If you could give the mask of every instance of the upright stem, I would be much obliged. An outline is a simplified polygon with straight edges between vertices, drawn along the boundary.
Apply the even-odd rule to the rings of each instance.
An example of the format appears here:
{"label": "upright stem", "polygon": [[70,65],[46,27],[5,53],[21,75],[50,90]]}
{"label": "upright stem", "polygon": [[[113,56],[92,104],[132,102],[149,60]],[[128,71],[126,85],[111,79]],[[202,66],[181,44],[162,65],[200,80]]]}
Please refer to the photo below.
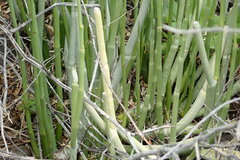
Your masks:
{"label": "upright stem", "polygon": [[[51,158],[51,154],[56,150],[56,142],[51,118],[47,110],[46,103],[48,103],[46,98],[48,95],[47,91],[46,78],[35,66],[34,68],[34,76],[37,77],[34,84],[35,90],[35,100],[37,113],[40,127],[40,134],[42,139],[44,152],[45,156],[50,156]],[[40,44],[40,40],[38,30],[38,26],[37,22],[36,17],[35,5],[33,0],[28,0],[30,1],[27,1],[29,9],[30,17],[31,19],[32,17],[31,32],[31,37],[32,43],[31,43],[33,50],[33,54],[35,58],[41,62],[43,61],[42,52]]]}
{"label": "upright stem", "polygon": [[173,96],[173,100],[172,117],[171,124],[172,126],[170,136],[170,142],[175,143],[176,141],[176,136],[177,126],[176,126],[178,118],[179,106],[179,99],[181,87],[182,83],[183,71],[184,58],[183,60],[185,48],[186,42],[186,35],[185,35],[182,40],[181,48],[179,53],[180,55],[179,59],[178,60],[178,65],[177,80]]}
{"label": "upright stem", "polygon": [[[134,25],[133,29],[125,47],[125,57],[121,57],[121,58],[125,58],[125,67],[127,66],[130,61],[131,57],[131,55],[133,52],[134,46],[135,48],[135,43],[137,42],[138,32],[142,30],[145,19],[147,17],[148,9],[150,2],[149,0],[143,0],[141,4],[140,11],[139,9],[139,14],[135,24]],[[112,78],[113,76],[112,83],[113,89],[116,89],[118,83],[120,82],[121,78],[122,70],[121,66],[121,62],[118,62],[115,69],[113,71]]]}
{"label": "upright stem", "polygon": [[[234,80],[233,80],[235,69],[236,71],[236,62],[238,49],[237,34],[236,32],[233,36],[233,40],[232,53],[230,65],[230,71],[229,76],[230,80],[229,78],[230,83],[227,90],[226,96],[224,100],[225,101],[229,100],[231,98],[233,90],[234,86],[233,88]],[[235,12],[234,25],[233,25],[235,29],[237,26],[237,19],[239,17],[235,15],[238,15],[239,11],[238,10],[238,5],[237,5],[239,1],[237,0],[235,3],[234,8]],[[226,119],[229,108],[229,105],[226,105],[222,110],[220,114],[220,117],[224,120]]]}
{"label": "upright stem", "polygon": [[[151,99],[152,99],[154,92],[153,83],[154,73],[153,75],[154,67],[154,43],[155,45],[154,36],[154,32],[155,34],[153,27],[154,24],[152,23],[153,24],[149,24],[150,28],[150,32],[149,34],[150,38],[150,42],[149,47],[150,45],[149,58],[150,56],[149,61],[148,78],[148,84],[147,93],[145,98],[144,103],[141,109],[141,112],[139,117],[138,126],[140,130],[142,130],[145,124],[145,122],[147,115],[148,111],[152,108],[153,108],[153,103],[151,103]],[[150,19],[153,19],[153,2],[151,2],[150,13]]]}
{"label": "upright stem", "polygon": [[[75,160],[77,155],[77,151],[78,147],[77,142],[77,135],[79,127],[79,124],[83,107],[84,84],[84,74],[85,62],[84,64],[85,58],[84,38],[84,28],[83,24],[81,8],[81,4],[80,0],[77,0],[77,15],[78,15],[76,20],[78,28],[78,36],[80,41],[78,46],[77,53],[79,54],[78,67],[78,76],[74,69],[74,67],[72,71],[73,75],[73,88],[77,88],[73,96],[74,96],[72,100],[73,101],[72,110],[71,129],[71,146],[70,153],[71,157],[70,158],[71,160]],[[78,80],[78,86],[77,84],[76,86],[77,82]],[[77,98],[77,100],[74,99]]]}
{"label": "upright stem", "polygon": [[[161,126],[163,125],[163,110],[161,102],[162,97],[161,92],[161,85],[160,81],[162,81],[162,16],[163,2],[161,1],[155,1],[156,10],[155,11],[157,22],[157,33],[156,33],[158,38],[156,40],[156,46],[155,51],[154,51],[156,56],[155,61],[157,62],[155,62],[157,77],[157,100],[155,108],[155,113],[157,120],[158,125]],[[163,139],[163,134],[164,133],[160,132],[159,137],[162,141]]]}
{"label": "upright stem", "polygon": [[[55,60],[55,74],[56,78],[62,78],[62,68],[60,46],[60,31],[59,14],[59,10],[58,8],[54,8],[53,10],[53,14],[54,38],[54,42]],[[57,106],[57,110],[61,112],[65,111],[64,110],[63,106],[61,101],[63,100],[63,94],[61,86],[57,85],[56,88],[56,92],[60,99],[58,99]],[[56,132],[56,140],[58,140],[61,138],[62,134],[62,128],[60,124],[58,122]],[[53,0],[53,3],[56,3],[57,1],[58,0]]]}
{"label": "upright stem", "polygon": [[[110,72],[108,64],[107,59],[105,44],[103,29],[102,21],[101,12],[99,8],[94,8],[94,13],[96,25],[96,28],[97,38],[99,49],[100,63],[102,72],[102,76],[104,91],[106,95],[104,99],[104,104],[107,105],[106,111],[112,118],[116,120],[114,104],[113,97],[110,87],[111,87]],[[117,132],[116,126],[110,122],[108,120],[109,133],[109,137],[110,143],[114,145],[114,147],[119,149],[120,151],[125,152],[127,152],[122,144]]]}
{"label": "upright stem", "polygon": [[[22,100],[23,98],[23,103],[25,110],[25,114],[27,125],[29,135],[32,148],[36,158],[40,158],[40,155],[36,139],[34,133],[34,131],[32,125],[31,113],[28,107],[28,103],[31,102],[27,99],[29,99],[29,94],[27,90],[28,89],[27,80],[26,64],[24,60],[23,61],[21,56],[19,56],[20,60],[20,65],[21,75],[22,79],[23,91],[26,91],[24,95],[23,93]],[[15,12],[13,4],[13,0],[8,0],[9,7],[11,12],[11,17],[13,22],[13,26],[14,28],[17,27],[17,24]],[[20,35],[18,31],[16,33],[16,40],[19,46],[22,47],[22,45]]]}

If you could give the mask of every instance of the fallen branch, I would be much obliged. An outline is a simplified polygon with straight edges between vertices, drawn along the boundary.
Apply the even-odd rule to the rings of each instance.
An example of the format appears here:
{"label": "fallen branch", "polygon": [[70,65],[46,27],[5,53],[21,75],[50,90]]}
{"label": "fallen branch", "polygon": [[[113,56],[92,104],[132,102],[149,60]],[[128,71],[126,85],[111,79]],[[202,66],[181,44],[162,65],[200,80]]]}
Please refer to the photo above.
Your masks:
{"label": "fallen branch", "polygon": [[193,139],[192,141],[188,142],[185,143],[181,141],[183,143],[177,143],[179,144],[173,147],[168,147],[162,146],[156,149],[153,149],[148,151],[135,154],[129,157],[128,159],[131,160],[139,159],[139,158],[151,155],[158,155],[159,153],[170,152],[171,150],[171,153],[166,156],[166,155],[160,159],[166,159],[170,157],[172,153],[177,154],[175,153],[180,153],[180,152],[185,150],[187,148],[193,148],[196,142],[198,142],[198,143],[206,140],[214,134],[220,132],[227,130],[233,129],[236,128],[237,124],[238,123],[233,123],[235,124],[229,124],[225,125],[210,129],[204,132],[198,136]]}

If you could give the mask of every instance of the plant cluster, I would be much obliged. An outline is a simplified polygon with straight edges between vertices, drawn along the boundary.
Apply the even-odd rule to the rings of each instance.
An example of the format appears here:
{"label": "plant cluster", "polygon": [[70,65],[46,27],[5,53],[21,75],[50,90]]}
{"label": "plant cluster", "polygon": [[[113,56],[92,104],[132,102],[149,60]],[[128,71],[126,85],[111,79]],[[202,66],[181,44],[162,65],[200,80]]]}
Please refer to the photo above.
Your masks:
{"label": "plant cluster", "polygon": [[[12,43],[19,54],[23,93],[22,100],[32,149],[36,158],[58,158],[58,143],[64,136],[70,139],[70,148],[67,152],[67,157],[73,160],[79,158],[84,159],[91,158],[98,159],[106,157],[112,159],[137,159],[143,157],[150,159],[163,158],[180,159],[179,156],[185,155],[188,160],[207,155],[206,148],[210,148],[226,130],[232,130],[239,139],[240,130],[236,121],[227,121],[230,104],[239,101],[239,97],[231,100],[240,90],[240,81],[238,77],[240,31],[239,4],[238,0],[231,2],[227,0],[200,0],[196,1],[188,0],[128,0],[74,0],[70,2],[66,0],[37,1],[33,0],[8,0],[13,29],[1,24],[0,28]],[[30,90],[26,66],[26,62],[32,64],[33,94]],[[40,141],[37,140],[32,118],[36,113],[37,123],[39,129]],[[30,39],[27,45],[22,39],[21,34],[27,35]],[[23,52],[30,43],[30,54]],[[126,29],[130,21],[134,23],[130,30]],[[231,156],[239,157],[239,153],[235,150]],[[52,16],[50,24],[46,24],[46,19]],[[56,98],[57,104],[50,103],[52,98]],[[69,98],[69,105],[63,102]],[[234,139],[232,145],[238,140]],[[141,92],[146,89],[146,93]]]}

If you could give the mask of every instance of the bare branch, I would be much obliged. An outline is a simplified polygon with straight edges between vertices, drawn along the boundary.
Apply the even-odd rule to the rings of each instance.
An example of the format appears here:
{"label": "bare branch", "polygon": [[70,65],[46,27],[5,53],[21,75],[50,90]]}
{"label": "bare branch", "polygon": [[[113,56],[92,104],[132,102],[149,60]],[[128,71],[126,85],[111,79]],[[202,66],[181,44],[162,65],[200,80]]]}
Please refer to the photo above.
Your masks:
{"label": "bare branch", "polygon": [[187,29],[189,30],[176,28],[175,27],[164,24],[163,26],[163,30],[164,29],[170,32],[177,34],[193,34],[201,32],[223,32],[236,33],[240,33],[240,29],[236,28],[224,27],[219,27],[203,28],[199,29],[201,30],[197,29]]}
{"label": "bare branch", "polygon": [[192,140],[189,142],[183,141],[179,142],[176,146],[172,147],[160,146],[159,148],[150,150],[148,151],[135,154],[129,157],[128,159],[131,160],[139,159],[139,158],[151,155],[156,155],[162,152],[168,153],[166,154],[162,157],[159,159],[166,159],[170,157],[172,153],[179,153],[184,150],[188,148],[193,148],[194,144],[197,142],[205,141],[206,140],[214,134],[218,132],[222,132],[223,131],[232,129],[236,128],[237,124],[238,123],[233,123],[235,124],[229,124],[221,126],[214,128],[212,128],[204,132],[197,136]]}

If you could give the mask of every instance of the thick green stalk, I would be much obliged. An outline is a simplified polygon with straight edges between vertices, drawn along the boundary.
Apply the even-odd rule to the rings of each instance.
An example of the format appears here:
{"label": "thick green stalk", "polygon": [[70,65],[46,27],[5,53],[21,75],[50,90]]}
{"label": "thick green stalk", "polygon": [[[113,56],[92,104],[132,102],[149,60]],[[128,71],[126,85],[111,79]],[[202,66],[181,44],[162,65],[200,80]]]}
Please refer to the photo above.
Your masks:
{"label": "thick green stalk", "polygon": [[77,120],[78,112],[77,114],[78,102],[78,91],[79,87],[78,82],[78,78],[77,73],[75,68],[72,69],[73,80],[72,84],[71,101],[71,132],[70,153],[70,159],[72,160],[76,160],[77,154],[77,132],[79,124],[79,121],[75,121]]}
{"label": "thick green stalk", "polygon": [[[128,83],[127,82],[127,74],[126,70],[123,70],[122,76],[122,80],[123,94],[123,104],[125,108],[128,108],[128,103],[130,91],[130,86],[132,86]],[[125,33],[126,17],[124,16],[121,18],[119,31],[120,37],[120,51],[121,57],[126,57],[125,56]],[[122,126],[125,127],[128,125],[128,118],[126,113],[123,113]],[[124,0],[123,3],[123,8],[121,12],[123,14],[125,13],[126,9],[126,1]],[[123,58],[121,60],[122,64],[122,68],[125,68],[125,59]]]}
{"label": "thick green stalk", "polygon": [[[73,72],[73,83],[76,83],[78,79],[77,99],[77,103],[76,105],[74,104],[72,108],[71,130],[71,151],[70,149],[71,160],[76,160],[77,152],[77,135],[79,127],[79,122],[81,118],[81,114],[83,106],[84,85],[84,79],[85,58],[84,38],[84,28],[83,24],[81,8],[81,4],[80,0],[77,0],[77,11],[78,15],[76,21],[77,21],[78,31],[78,36],[80,41],[78,46],[77,53],[79,54],[78,67],[78,76],[76,72],[77,71],[72,70]],[[75,103],[75,99],[73,99],[73,103]]]}
{"label": "thick green stalk", "polygon": [[[224,84],[226,84],[226,80],[228,72],[229,67],[230,55],[231,57],[230,53],[232,49],[232,43],[233,37],[232,33],[228,33],[225,29],[229,28],[227,27],[224,28],[223,35],[223,40],[224,42],[222,43],[223,47],[222,52],[222,58],[220,74],[218,82],[217,93],[215,94],[219,95],[222,94],[222,93],[224,89]],[[222,100],[222,98],[219,98],[220,103]]]}
{"label": "thick green stalk", "polygon": [[189,55],[190,60],[188,64],[188,66],[184,73],[183,78],[183,82],[182,86],[181,91],[184,90],[186,90],[188,88],[188,84],[192,82],[189,80],[191,76],[192,78],[193,76],[193,81],[195,81],[195,74],[192,73],[194,65],[196,64],[196,57],[198,53],[198,48],[195,42],[196,41],[193,41],[192,46],[192,50],[191,50],[187,52],[191,52],[190,57]]}
{"label": "thick green stalk", "polygon": [[18,7],[20,12],[22,21],[27,21],[27,15],[25,11],[24,4],[22,3],[25,3],[21,0],[16,0],[17,4]]}
{"label": "thick green stalk", "polygon": [[[114,104],[113,97],[111,90],[109,87],[111,87],[110,72],[108,64],[107,59],[105,44],[103,29],[102,23],[101,12],[99,8],[94,8],[94,13],[96,25],[97,40],[98,42],[99,52],[101,68],[102,72],[102,76],[104,91],[106,95],[105,99],[104,97],[104,102],[106,106],[107,104],[107,109],[106,111],[112,118],[116,120]],[[110,131],[109,136],[110,143],[112,143],[116,149],[117,148],[123,152],[127,152],[121,142],[116,129],[115,125],[108,121],[108,126]]]}
{"label": "thick green stalk", "polygon": [[[54,8],[53,11],[53,18],[54,36],[54,43],[55,61],[55,74],[56,78],[62,78],[62,68],[61,59],[61,55],[60,48],[61,50],[60,41],[60,31],[59,14],[59,10],[58,8]],[[56,92],[59,98],[57,104],[57,110],[61,112],[65,111],[64,110],[63,106],[61,102],[63,99],[63,94],[62,89],[58,84],[56,87]],[[60,140],[60,139],[62,135],[62,128],[60,124],[58,122],[56,130],[56,140]],[[57,1],[58,0],[53,0],[53,3],[56,3]]]}
{"label": "thick green stalk", "polygon": [[172,87],[173,87],[171,83],[171,80],[169,80],[166,87],[166,97],[165,95],[166,99],[166,103],[165,101],[166,105],[166,110],[165,114],[166,114],[165,116],[167,121],[170,121],[171,107],[173,99],[172,91]]}
{"label": "thick green stalk", "polygon": [[[215,73],[210,70],[209,71],[210,65],[208,62],[208,60],[204,44],[202,35],[199,31],[196,35],[197,41],[199,46],[200,56],[201,60],[203,65],[204,73],[208,82],[208,86],[207,90],[206,99],[205,103],[208,109],[206,109],[205,114],[205,115],[209,113],[209,107],[210,109],[214,106],[215,98],[215,94],[216,90],[217,82],[214,78],[213,73]],[[194,22],[194,28],[198,29],[200,32],[200,26],[198,22]],[[202,128],[206,129],[207,125],[208,127],[209,119],[208,121],[204,123],[204,127]]]}
{"label": "thick green stalk", "polygon": [[[63,5],[61,8],[61,16],[63,20],[65,31],[67,40],[69,43],[70,35],[70,31],[68,22],[67,17],[67,12],[66,14],[67,7],[66,9]],[[65,0],[62,0],[63,3]]]}
{"label": "thick green stalk", "polygon": [[176,134],[177,126],[176,126],[178,118],[179,106],[179,99],[181,87],[182,83],[183,71],[184,58],[183,60],[184,54],[186,43],[186,36],[187,35],[183,36],[181,46],[180,53],[179,51],[180,56],[178,60],[178,66],[177,79],[175,88],[173,96],[173,101],[172,116],[171,125],[170,140],[171,143],[175,143],[176,141]]}
{"label": "thick green stalk", "polygon": [[205,81],[203,88],[200,91],[195,101],[189,110],[179,122],[178,122],[176,126],[177,126],[177,132],[179,132],[183,130],[186,126],[190,124],[197,114],[204,104],[206,98],[206,94],[207,84]]}
{"label": "thick green stalk", "polygon": [[[130,83],[126,83],[128,84],[124,85],[125,89],[124,88],[123,103],[124,107],[128,110],[128,105],[130,90],[131,84]],[[123,127],[127,127],[128,123],[128,118],[126,113],[123,114],[122,125]]]}
{"label": "thick green stalk", "polygon": [[107,11],[107,4],[108,0],[99,0],[99,4],[101,7],[101,9],[102,17],[105,17],[105,18],[103,18],[103,21],[106,22],[106,18],[105,15],[106,17],[106,11],[107,13],[106,9]]}
{"label": "thick green stalk", "polygon": [[[155,5],[156,7],[155,12],[157,23],[157,29],[156,33],[158,38],[156,40],[155,54],[156,58],[154,59],[156,59],[155,63],[157,76],[157,97],[155,109],[155,113],[157,120],[157,124],[160,126],[164,125],[163,124],[163,112],[162,101],[161,88],[162,86],[160,82],[162,81],[162,24],[163,2],[161,1],[155,1]],[[160,140],[163,140],[164,137],[162,132],[160,132],[159,135]]]}
{"label": "thick green stalk", "polygon": [[193,98],[193,94],[195,81],[194,77],[196,70],[196,63],[194,63],[191,70],[190,70],[192,74],[190,78],[190,83],[187,96],[188,96],[186,103],[186,105],[184,105],[183,115],[185,115],[190,108]]}
{"label": "thick green stalk", "polygon": [[[27,21],[27,14],[26,14],[24,5],[22,0],[16,0],[18,7],[19,8],[22,21],[25,22]],[[26,25],[25,27],[25,31],[29,34],[27,35],[30,35],[29,25]]]}
{"label": "thick green stalk", "polygon": [[[89,33],[90,31],[88,25],[88,21],[87,17],[83,17],[84,34],[84,41],[85,45],[84,43],[85,49],[85,58],[86,68],[88,76],[87,77],[89,82],[91,82],[92,78],[93,78],[94,64],[94,59],[96,56],[94,55],[92,44],[89,37]],[[86,1],[83,3],[88,3],[88,0],[84,0]],[[91,92],[90,89],[89,91]]]}
{"label": "thick green stalk", "polygon": [[121,11],[121,7],[118,6],[122,6],[123,1],[121,0],[117,0],[119,1],[112,1],[114,2],[111,7],[112,12],[111,13],[111,22],[112,22],[109,27],[109,35],[107,45],[108,62],[111,69],[113,65],[117,57],[116,58],[117,54],[116,41],[116,36],[119,22],[118,20],[116,21],[120,16]]}
{"label": "thick green stalk", "polygon": [[[200,110],[204,104],[206,99],[206,92],[208,84],[207,80],[205,80],[204,84],[201,89],[197,96],[196,100],[194,102],[191,107],[181,120],[177,123],[177,133],[178,133],[191,123],[193,121],[197,114]],[[213,57],[210,61],[210,67],[209,72],[213,73],[213,71],[215,63],[215,55],[213,55]]]}
{"label": "thick green stalk", "polygon": [[[109,151],[112,157],[116,156],[116,151],[114,147],[115,147],[113,143],[110,142],[109,145]],[[107,119],[105,118],[103,119],[106,121],[104,121],[106,125],[105,129],[105,133],[106,132],[108,137],[112,136],[110,135],[111,133],[110,127]],[[107,110],[107,104],[105,103],[103,103],[103,109],[106,110]],[[103,92],[103,99],[107,99],[105,92]],[[113,157],[112,159],[114,159]]]}
{"label": "thick green stalk", "polygon": [[226,25],[228,26],[224,27],[224,29],[222,35],[222,43],[221,52],[222,56],[220,72],[221,73],[219,77],[219,81],[217,89],[217,93],[216,94],[217,96],[222,94],[224,84],[226,83],[226,79],[228,71],[229,66],[229,62],[230,54],[232,46],[233,34],[227,31],[228,27],[232,27],[233,28],[237,22],[237,12],[238,10],[237,3],[235,3],[234,7],[230,10],[227,18]]}
{"label": "thick green stalk", "polygon": [[[38,76],[34,84],[35,90],[35,100],[37,113],[40,127],[40,135],[42,136],[43,144],[44,154],[51,157],[51,155],[56,149],[56,144],[55,137],[51,120],[47,112],[46,103],[46,96],[48,96],[48,94],[46,90],[46,81],[45,77],[43,73],[39,73],[39,68],[38,70],[35,66],[34,69],[34,76],[36,77]],[[29,9],[30,17],[31,19],[32,17],[31,32],[31,36],[32,44],[31,42],[34,57],[41,62],[43,61],[42,53],[40,43],[38,28],[36,17],[35,6],[33,0],[28,0],[30,1],[27,1]]]}
{"label": "thick green stalk", "polygon": [[76,54],[76,50],[77,44],[76,46],[77,36],[77,31],[76,12],[76,8],[72,8],[71,12],[71,16],[70,33],[69,43],[68,47],[69,45],[68,51],[67,64],[66,64],[68,72],[68,85],[71,86],[73,79],[71,72],[72,74],[72,68],[75,68],[76,66],[76,61],[77,63],[76,56],[77,58]]}
{"label": "thick green stalk", "polygon": [[199,20],[200,15],[199,17],[200,11],[200,1],[195,1],[195,9],[196,7],[195,14],[196,12],[195,17],[195,19],[198,20]]}
{"label": "thick green stalk", "polygon": [[[177,126],[176,126],[178,118],[179,111],[179,107],[181,102],[181,99],[178,98],[180,97],[182,90],[182,86],[184,82],[183,76],[184,64],[185,59],[190,47],[192,39],[192,35],[183,35],[183,37],[181,43],[181,48],[173,66],[172,70],[172,74],[175,66],[176,66],[176,73],[173,74],[177,76],[177,80],[173,96],[173,100],[172,117],[171,124],[172,126],[170,134],[170,141],[171,143],[175,143],[176,142],[177,130]],[[187,28],[188,26],[188,17],[190,10],[186,10],[185,16],[186,16],[183,21],[182,29],[183,28]],[[188,0],[186,3],[186,8],[190,8],[191,7],[190,4],[191,4]],[[171,79],[174,81],[175,81],[175,79]],[[183,92],[182,97],[184,94]],[[170,83],[172,83],[171,80]]]}
{"label": "thick green stalk", "polygon": [[[222,66],[220,66],[222,55],[222,47],[219,46],[222,46],[222,39],[223,33],[221,32],[217,34],[217,40],[216,38],[217,44],[215,48],[216,48],[216,62],[214,76],[215,79],[218,80],[220,75],[220,67]],[[221,0],[220,7],[220,27],[223,27],[225,23],[226,6],[226,1],[228,0]],[[217,94],[216,96],[218,96]]]}
{"label": "thick green stalk", "polygon": [[136,75],[135,88],[134,88],[137,105],[137,115],[140,115],[141,108],[140,107],[140,99],[141,101],[140,96],[140,80],[141,64],[141,45],[140,47],[141,43],[140,45],[141,41],[140,43],[141,39],[141,34],[139,31],[139,37],[137,41],[136,48],[137,55],[136,64]]}
{"label": "thick green stalk", "polygon": [[[223,100],[225,101],[229,100],[231,98],[233,90],[234,86],[233,88],[234,80],[233,80],[235,69],[236,71],[236,63],[238,48],[237,38],[237,34],[235,33],[233,36],[233,42],[232,46],[233,46],[232,50],[232,54],[231,58],[230,67],[229,79],[230,83],[227,90],[225,99]],[[240,16],[237,16],[239,12],[238,9],[238,5],[239,1],[238,0],[233,3],[235,3],[233,7],[233,13],[234,11],[233,17],[234,17],[233,19],[229,19],[230,22],[231,20],[234,24],[233,25],[234,28],[237,28],[237,18]],[[225,120],[226,119],[229,108],[229,104],[222,109],[222,110],[220,114],[220,117]]]}
{"label": "thick green stalk", "polygon": [[[27,82],[27,78],[26,65],[24,59],[23,61],[21,56],[20,59],[20,67],[22,80],[23,90],[27,92],[22,96],[23,101],[23,105],[25,109],[25,115],[27,124],[28,132],[30,139],[31,145],[36,158],[39,158],[40,156],[40,155],[36,139],[34,133],[34,131],[32,125],[31,113],[27,107],[28,107],[28,103],[31,102],[27,99],[29,99],[29,94],[27,90],[28,89]],[[13,0],[8,0],[8,4],[11,12],[11,16],[13,24],[13,27],[16,28],[17,26],[17,22],[14,8],[13,4]],[[19,46],[22,47],[22,45],[20,35],[18,31],[16,33],[16,40]]]}
{"label": "thick green stalk", "polygon": [[[44,25],[45,21],[44,23],[44,14],[42,15],[39,17],[38,17],[37,21],[38,25],[38,29],[40,41],[39,42],[40,44],[38,45],[42,47],[40,48],[44,47],[42,46],[43,40],[42,42],[44,31],[44,27],[45,29]],[[45,8],[45,1],[43,0],[41,0],[37,2],[38,12],[38,13],[44,10]]]}
{"label": "thick green stalk", "polygon": [[[153,83],[154,73],[153,75],[154,67],[154,35],[154,31],[152,25],[154,25],[155,24],[151,24],[150,35],[150,49],[149,58],[150,56],[149,62],[148,79],[148,83],[147,94],[145,98],[144,103],[141,109],[142,109],[138,120],[138,126],[141,131],[144,128],[145,122],[147,115],[148,111],[153,107],[153,103],[151,103],[151,101],[153,94]],[[151,6],[152,10],[154,9]],[[150,19],[152,19],[151,17]]]}
{"label": "thick green stalk", "polygon": [[[88,87],[87,74],[85,60],[85,48],[84,43],[85,45],[84,33],[85,27],[84,27],[82,14],[81,7],[81,0],[79,0],[78,5],[79,6],[77,12],[78,10],[78,22],[77,20],[78,28],[78,34],[79,40],[77,54],[77,67],[78,71],[79,87],[80,87],[79,90],[79,117],[83,125],[86,125],[86,118],[88,117],[82,116],[85,110],[83,106],[83,94],[85,90],[87,93]],[[84,132],[82,127],[80,127],[79,130],[80,130],[79,135],[79,139],[83,138],[85,132]]]}
{"label": "thick green stalk", "polygon": [[[184,61],[187,57],[189,53],[189,49],[192,43],[191,44],[193,37],[193,35],[191,34],[187,34],[189,35],[185,35],[187,36],[186,41],[185,51],[184,52],[183,59]],[[170,77],[171,83],[172,86],[175,81],[177,76],[178,64],[177,62],[179,61],[175,61],[173,65]],[[181,54],[178,54],[176,59],[179,59],[180,55]],[[192,28],[191,26],[190,28]]]}
{"label": "thick green stalk", "polygon": [[206,25],[208,21],[210,17],[211,19],[210,15],[211,11],[212,0],[207,0],[209,1],[203,1],[202,3],[201,10],[200,14],[199,21],[201,25],[202,26],[206,26]]}
{"label": "thick green stalk", "polygon": [[[150,2],[149,0],[143,0],[141,4],[141,6],[139,12],[138,17],[132,31],[128,41],[127,42],[125,49],[125,67],[127,66],[130,61],[131,57],[131,55],[133,52],[138,35],[138,32],[142,30],[143,24],[147,15],[148,12],[147,12]],[[113,89],[117,89],[116,88],[120,81],[122,77],[121,76],[122,72],[121,61],[117,63],[116,68],[114,68],[112,76],[113,77],[112,82]],[[123,58],[122,56],[121,58]]]}
{"label": "thick green stalk", "polygon": [[[163,68],[162,87],[162,93],[161,93],[164,98],[166,87],[170,72],[171,72],[172,64],[175,58],[175,56],[179,46],[179,42],[181,39],[180,35],[178,34],[176,34],[174,38],[174,40],[170,48],[170,50],[164,62]],[[185,0],[180,0],[179,2],[179,6],[178,13],[177,22],[176,26],[181,29],[183,17],[184,14]]]}
{"label": "thick green stalk", "polygon": [[[172,26],[173,13],[174,13],[173,7],[175,2],[174,0],[169,0],[168,2],[169,2],[168,14],[168,18],[167,22],[168,20],[168,25]],[[166,56],[168,54],[171,46],[173,42],[172,37],[172,32],[168,32],[167,37],[167,49]]]}
{"label": "thick green stalk", "polygon": [[[174,39],[173,44],[171,45],[169,53],[166,55],[166,59],[164,61],[163,67],[162,80],[161,85],[159,88],[161,97],[158,98],[158,108],[162,110],[163,103],[163,99],[165,95],[166,89],[166,87],[171,70],[173,61],[174,61],[175,57],[177,51],[179,46],[179,42],[181,38],[179,34],[176,34],[175,38]],[[176,26],[181,29],[183,17],[184,14],[185,0],[180,0],[182,1],[179,1],[178,15],[177,20],[177,24]],[[162,113],[162,111],[159,112]],[[161,122],[161,120],[158,121]]]}
{"label": "thick green stalk", "polygon": [[[210,69],[209,71],[210,66],[208,60],[205,48],[202,35],[199,31],[197,34],[196,32],[196,36],[199,47],[200,56],[203,66],[205,75],[208,82],[210,86],[216,86],[216,81],[211,74]],[[196,20],[193,25],[194,25],[194,28],[199,30],[200,32],[200,26],[198,22]]]}

